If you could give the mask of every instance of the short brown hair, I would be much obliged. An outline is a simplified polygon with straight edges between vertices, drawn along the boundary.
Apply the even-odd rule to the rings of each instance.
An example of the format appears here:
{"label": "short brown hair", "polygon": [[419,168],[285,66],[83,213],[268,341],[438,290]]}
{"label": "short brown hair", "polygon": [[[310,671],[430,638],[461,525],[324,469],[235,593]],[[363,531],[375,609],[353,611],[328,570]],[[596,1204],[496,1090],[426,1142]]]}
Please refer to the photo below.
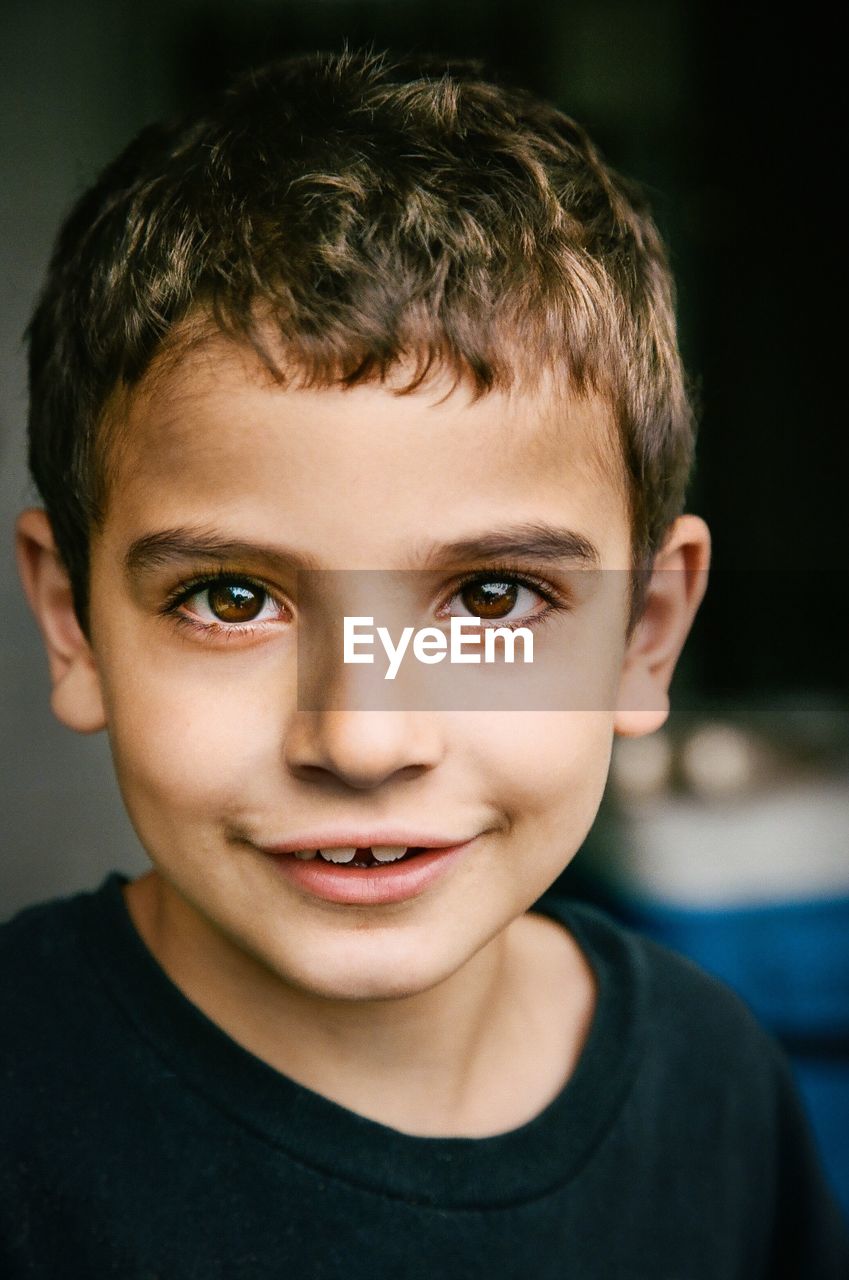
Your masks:
{"label": "short brown hair", "polygon": [[61,228],[41,297],[28,329],[30,360],[29,462],[70,577],[77,616],[87,631],[89,538],[105,517],[109,467],[104,408],[117,387],[133,388],[181,321],[203,310],[224,333],[250,341],[278,379],[286,378],[262,342],[257,317],[271,318],[302,385],[352,385],[407,366],[414,370],[401,392],[417,387],[437,368],[469,380],[480,395],[550,369],[565,375],[574,393],[599,392],[614,408],[627,480],[635,568],[649,565],[666,529],[681,510],[693,452],[694,420],[676,339],[673,284],[661,238],[638,189],[610,169],[578,123],[526,92],[483,80],[478,63],[445,64],[349,50],[282,60],[237,78],[202,115],[145,128],[79,199]]}

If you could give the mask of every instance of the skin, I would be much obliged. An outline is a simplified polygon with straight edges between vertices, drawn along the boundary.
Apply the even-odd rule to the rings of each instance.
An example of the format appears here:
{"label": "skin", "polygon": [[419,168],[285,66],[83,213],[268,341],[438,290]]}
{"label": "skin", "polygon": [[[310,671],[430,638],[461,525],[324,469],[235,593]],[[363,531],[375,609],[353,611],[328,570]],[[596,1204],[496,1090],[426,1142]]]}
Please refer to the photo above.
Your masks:
{"label": "skin", "polygon": [[[160,369],[114,407],[124,440],[104,525],[92,544],[90,637],[81,634],[46,516],[33,508],[18,518],[17,543],[21,578],[48,648],[54,714],[80,733],[107,730],[124,802],[153,869],[125,889],[130,916],[151,952],[184,993],[235,1040],[278,1070],[359,1113],[413,1134],[484,1136],[524,1124],[553,1099],[574,1070],[596,1005],[593,972],[568,931],[528,909],[573,858],[592,824],[605,786],[614,735],[651,733],[666,720],[668,682],[706,585],[710,535],[698,517],[680,517],[663,545],[641,624],[626,640],[626,590],[630,551],[627,507],[609,413],[600,401],[566,402],[545,389],[481,397],[436,383],[403,397],[380,385],[314,390],[284,389],[270,381],[250,352],[221,338]],[[234,574],[261,580],[272,594],[257,632],[203,633],[162,612],[168,593],[214,565],[196,559],[128,577],[123,558],[133,539],[175,525],[212,525],[228,538],[307,550],[324,569],[418,569],[408,622],[433,626],[443,602],[463,617],[454,570],[422,561],[422,535],[439,542],[540,518],[579,532],[594,544],[608,576],[528,562],[521,567],[575,594],[573,609],[551,615],[535,632],[535,652],[548,663],[567,652],[593,708],[432,710],[356,706],[362,667],[315,671],[313,688],[332,687],[338,697],[332,709],[299,709],[295,661],[295,628],[320,628],[332,608],[362,614],[354,573],[331,600],[317,581],[313,613],[297,609],[295,574],[261,557],[226,564]],[[260,846],[295,838],[321,824],[400,822],[476,840],[473,850],[416,899],[390,905],[352,906],[318,901],[289,884]],[[546,602],[526,587],[516,598],[509,621],[538,613]],[[195,595],[180,608],[202,623],[211,619],[209,596]],[[517,670],[504,665],[493,675],[508,693]]]}

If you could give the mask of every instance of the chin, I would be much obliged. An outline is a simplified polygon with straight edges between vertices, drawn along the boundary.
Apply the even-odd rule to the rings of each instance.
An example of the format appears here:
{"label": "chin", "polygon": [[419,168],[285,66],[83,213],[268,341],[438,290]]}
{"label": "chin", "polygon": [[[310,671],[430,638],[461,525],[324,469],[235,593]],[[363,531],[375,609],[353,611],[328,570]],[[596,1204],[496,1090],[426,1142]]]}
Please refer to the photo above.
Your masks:
{"label": "chin", "polygon": [[394,972],[387,973],[385,966],[371,963],[351,961],[334,972],[319,964],[299,971],[279,974],[287,981],[299,987],[311,996],[331,1001],[356,1002],[401,1000],[418,995],[438,985],[448,974],[412,972],[406,967],[398,966]]}

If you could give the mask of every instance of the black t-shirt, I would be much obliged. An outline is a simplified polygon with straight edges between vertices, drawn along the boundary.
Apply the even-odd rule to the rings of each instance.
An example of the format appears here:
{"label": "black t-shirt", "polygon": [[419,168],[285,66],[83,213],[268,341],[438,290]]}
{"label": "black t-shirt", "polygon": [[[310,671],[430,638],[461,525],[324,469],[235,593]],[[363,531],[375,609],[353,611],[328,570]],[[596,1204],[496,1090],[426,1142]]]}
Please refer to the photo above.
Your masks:
{"label": "black t-shirt", "polygon": [[559,1095],[533,1120],[510,1132],[484,1138],[411,1136],[361,1116],[286,1077],[238,1045],[180,993],[138,936],[121,894],[126,877],[113,872],[98,890],[27,909],[0,929],[0,1272],[3,1276],[138,1280],[470,1280],[758,1280],[763,1277],[833,1280],[849,1278],[849,1247],[837,1208],[826,1189],[785,1057],[735,996],[692,964],[583,905],[545,897],[533,908],[562,922],[576,937],[598,977],[598,1003],[577,1068]]}

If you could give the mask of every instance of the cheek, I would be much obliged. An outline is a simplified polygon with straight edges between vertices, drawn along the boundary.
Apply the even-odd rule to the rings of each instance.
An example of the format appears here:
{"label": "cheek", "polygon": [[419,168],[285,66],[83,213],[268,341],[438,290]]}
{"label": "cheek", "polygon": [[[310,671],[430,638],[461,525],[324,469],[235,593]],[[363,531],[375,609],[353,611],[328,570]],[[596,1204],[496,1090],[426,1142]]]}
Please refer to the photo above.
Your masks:
{"label": "cheek", "polygon": [[549,826],[551,838],[579,832],[582,840],[595,816],[606,784],[613,742],[613,717],[609,711],[568,711],[521,714],[517,713],[503,717],[501,732],[488,731],[490,774],[497,774],[496,787],[499,807],[518,824],[524,819]]}
{"label": "cheek", "polygon": [[216,678],[214,661],[199,680],[186,667],[166,663],[127,667],[111,672],[107,688],[108,731],[119,782],[130,812],[144,805],[151,820],[162,823],[181,818],[214,819],[242,801],[268,760],[281,725],[274,722],[270,702],[246,680]]}

